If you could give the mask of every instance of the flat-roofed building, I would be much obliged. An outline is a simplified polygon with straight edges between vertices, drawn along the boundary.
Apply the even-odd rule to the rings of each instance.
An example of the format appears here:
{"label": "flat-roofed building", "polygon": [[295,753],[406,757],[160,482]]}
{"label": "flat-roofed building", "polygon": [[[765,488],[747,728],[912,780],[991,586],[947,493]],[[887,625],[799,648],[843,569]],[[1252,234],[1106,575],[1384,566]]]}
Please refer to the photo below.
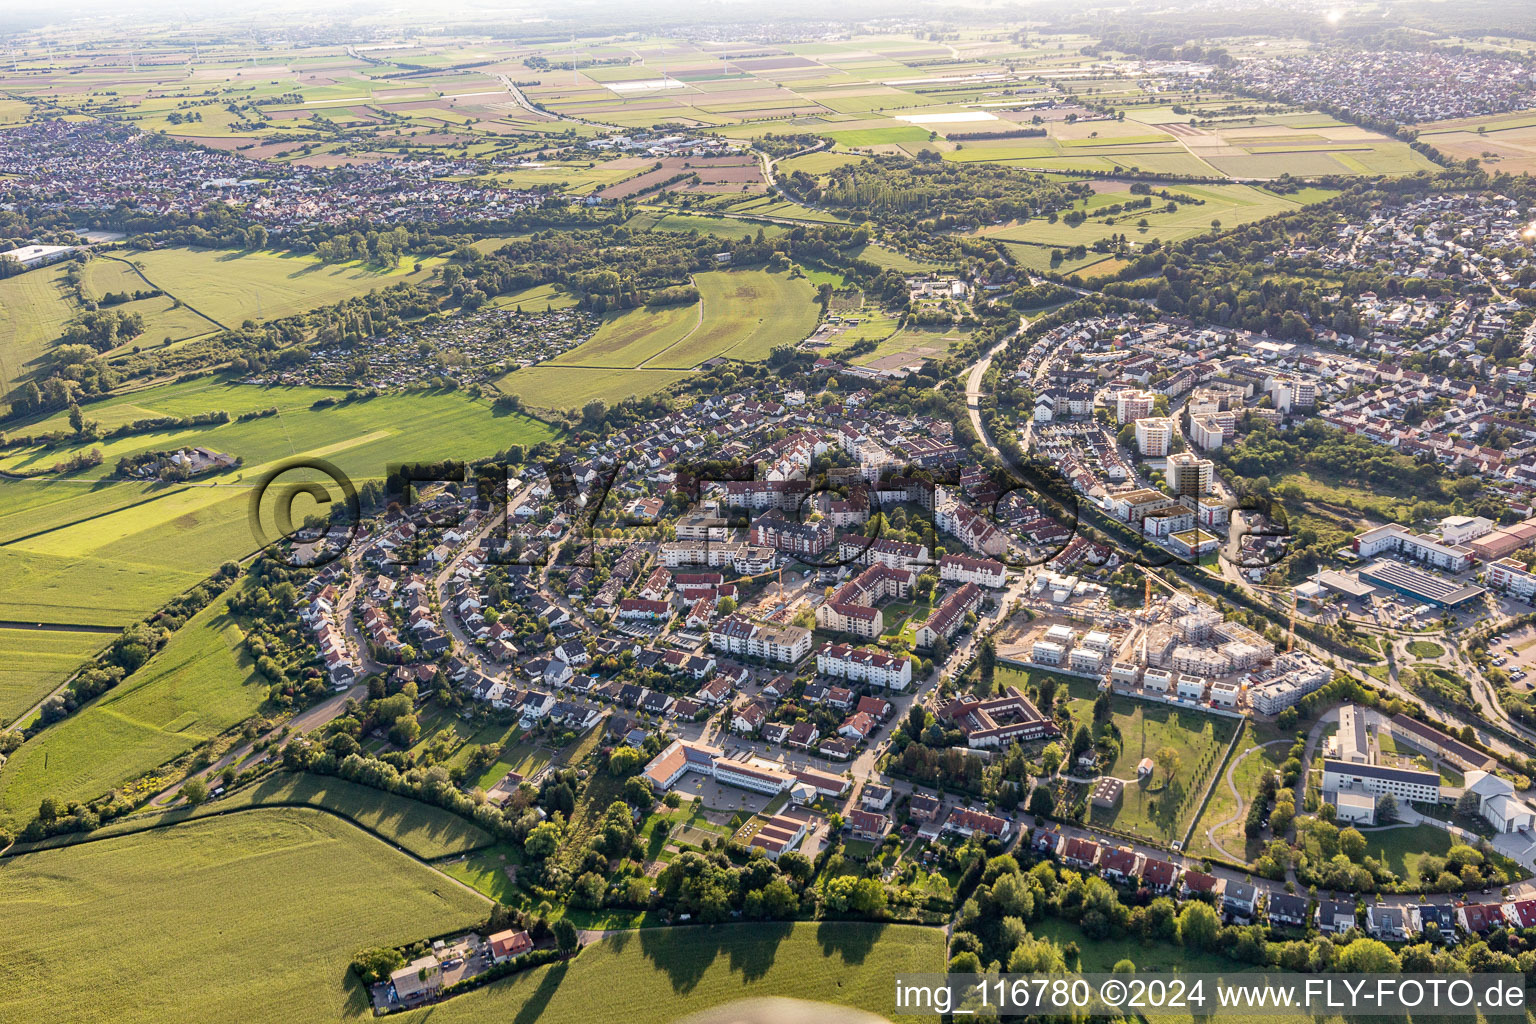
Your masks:
{"label": "flat-roofed building", "polygon": [[1134,436],[1139,453],[1146,458],[1165,458],[1170,452],[1173,439],[1177,433],[1175,425],[1172,420],[1165,417],[1148,417],[1135,420],[1134,425]]}
{"label": "flat-roofed building", "polygon": [[1399,799],[1413,802],[1436,803],[1440,797],[1440,777],[1438,772],[1398,768],[1367,764],[1357,764],[1331,759],[1324,759],[1323,792],[1329,795],[1351,790],[1375,796],[1390,794]]}
{"label": "flat-roofed building", "polygon": [[1530,602],[1536,594],[1536,575],[1514,558],[1504,558],[1488,566],[1485,576],[1485,581],[1490,588],[1519,598]]}
{"label": "flat-roofed building", "polygon": [[16,261],[25,269],[33,269],[69,258],[79,247],[63,245],[46,245],[33,243],[9,250],[0,253],[0,260],[8,258]]}
{"label": "flat-roofed building", "polygon": [[1339,726],[1331,744],[1330,756],[1337,760],[1354,764],[1369,764],[1374,762],[1371,751],[1364,712],[1353,705],[1343,705],[1339,710]]}
{"label": "flat-roofed building", "polygon": [[1360,570],[1360,576],[1372,583],[1424,603],[1452,610],[1487,593],[1482,587],[1462,584],[1442,578],[1390,559],[1382,559]]}
{"label": "flat-roofed building", "polygon": [[1414,533],[1408,528],[1395,524],[1389,524],[1359,533],[1352,540],[1351,545],[1356,554],[1364,558],[1374,557],[1384,552],[1395,552],[1432,566],[1454,572],[1464,571],[1470,564],[1473,556],[1472,549],[1464,545],[1447,543],[1438,538]]}

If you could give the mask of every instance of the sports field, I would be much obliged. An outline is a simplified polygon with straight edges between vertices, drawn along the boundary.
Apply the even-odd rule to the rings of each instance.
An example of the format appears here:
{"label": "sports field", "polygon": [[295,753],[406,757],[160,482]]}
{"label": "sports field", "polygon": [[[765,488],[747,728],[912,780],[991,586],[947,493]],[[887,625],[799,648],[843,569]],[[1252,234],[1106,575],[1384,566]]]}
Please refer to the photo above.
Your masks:
{"label": "sports field", "polygon": [[137,835],[28,854],[0,862],[7,897],[0,901],[0,934],[7,935],[7,969],[0,973],[0,1003],[9,1019],[45,1024],[57,1022],[330,1021],[369,1016],[366,993],[347,971],[352,955],[363,948],[401,944],[474,924],[489,914],[489,902],[329,813],[285,807],[197,821]]}
{"label": "sports field", "polygon": [[850,922],[734,924],[709,927],[653,928],[611,936],[585,949],[573,961],[525,972],[432,1008],[405,1015],[405,1020],[438,1024],[496,1019],[553,1024],[662,1024],[732,1000],[780,995],[864,1008],[891,1006],[890,979],[897,973],[942,971],[945,957],[943,929]]}
{"label": "sports field", "polygon": [[238,723],[256,711],[267,698],[267,681],[253,673],[250,658],[240,646],[244,634],[228,612],[227,596],[219,598],[188,621],[151,660],[114,689],[22,745],[0,771],[0,820],[25,820],[34,815],[42,798],[49,795],[68,800],[88,800],[191,750],[197,744]]}

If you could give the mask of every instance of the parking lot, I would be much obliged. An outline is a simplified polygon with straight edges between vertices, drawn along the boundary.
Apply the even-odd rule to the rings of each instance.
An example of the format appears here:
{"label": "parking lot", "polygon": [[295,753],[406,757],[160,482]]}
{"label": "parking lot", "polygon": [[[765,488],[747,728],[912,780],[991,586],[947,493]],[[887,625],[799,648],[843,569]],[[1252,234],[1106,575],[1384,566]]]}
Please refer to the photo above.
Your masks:
{"label": "parking lot", "polygon": [[1524,627],[1498,635],[1506,639],[1495,639],[1489,645],[1488,650],[1492,665],[1508,673],[1518,689],[1529,690],[1536,681],[1536,628]]}

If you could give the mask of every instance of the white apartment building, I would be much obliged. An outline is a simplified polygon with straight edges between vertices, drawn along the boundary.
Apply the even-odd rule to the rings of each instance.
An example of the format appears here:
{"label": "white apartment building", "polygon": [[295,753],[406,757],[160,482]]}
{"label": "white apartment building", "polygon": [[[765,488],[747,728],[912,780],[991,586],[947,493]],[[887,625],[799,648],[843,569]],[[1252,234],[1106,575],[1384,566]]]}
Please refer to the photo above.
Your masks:
{"label": "white apartment building", "polygon": [[1400,800],[1433,803],[1440,799],[1440,777],[1438,773],[1368,764],[1359,764],[1330,759],[1324,759],[1323,790],[1325,794],[1335,794],[1340,791],[1359,791],[1375,796],[1390,794]]}
{"label": "white apartment building", "polygon": [[1506,558],[1489,565],[1485,575],[1486,584],[1492,589],[1529,601],[1536,597],[1536,576],[1521,563],[1512,558]]}
{"label": "white apartment building", "polygon": [[1038,640],[1033,643],[1031,650],[1031,658],[1034,663],[1044,665],[1061,665],[1067,649],[1061,645],[1047,640]]}
{"label": "white apartment building", "polygon": [[1102,652],[1079,647],[1071,651],[1069,657],[1069,667],[1074,671],[1097,674],[1101,673],[1105,656]]}
{"label": "white apartment building", "polygon": [[1155,404],[1155,396],[1152,392],[1144,390],[1126,389],[1117,393],[1115,397],[1115,408],[1117,423],[1123,425],[1152,416]]}
{"label": "white apartment building", "polygon": [[1418,535],[1398,524],[1389,524],[1359,533],[1352,539],[1352,548],[1361,558],[1372,558],[1383,552],[1398,552],[1426,564],[1453,572],[1462,572],[1469,566],[1473,556],[1471,549],[1462,545],[1449,544],[1428,535]]}
{"label": "white apartment building", "polygon": [[1005,585],[1007,569],[1004,563],[991,559],[974,557],[958,554],[946,554],[939,561],[939,577],[943,582],[970,583],[980,587],[999,588]]}
{"label": "white apartment building", "polygon": [[1138,450],[1142,456],[1150,458],[1163,458],[1169,455],[1176,431],[1172,420],[1162,417],[1148,417],[1135,420],[1135,438]]}
{"label": "white apartment building", "polygon": [[893,655],[877,649],[840,644],[826,644],[817,653],[817,671],[822,674],[899,691],[907,689],[913,679],[910,659]]}

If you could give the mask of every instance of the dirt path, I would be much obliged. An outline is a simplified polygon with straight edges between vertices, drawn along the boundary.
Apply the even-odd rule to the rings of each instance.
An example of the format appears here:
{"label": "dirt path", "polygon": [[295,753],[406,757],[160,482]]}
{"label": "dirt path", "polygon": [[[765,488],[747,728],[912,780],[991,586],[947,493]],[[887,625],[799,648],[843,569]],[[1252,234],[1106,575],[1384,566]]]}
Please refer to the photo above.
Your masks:
{"label": "dirt path", "polygon": [[1237,757],[1228,765],[1225,780],[1237,803],[1237,807],[1233,814],[1207,828],[1206,835],[1212,846],[1229,859],[1239,863],[1247,862],[1246,855],[1241,856],[1233,854],[1217,840],[1214,834],[1215,830],[1225,827],[1243,816],[1245,812],[1245,802],[1235,783],[1235,770],[1249,756],[1267,747],[1288,744],[1291,740],[1277,739],[1250,748]]}
{"label": "dirt path", "polygon": [[[681,337],[639,364],[633,369],[678,369],[674,367],[654,367],[650,365],[669,351],[685,342],[702,328],[704,317],[704,299],[702,290],[700,290],[696,320],[695,325]],[[697,289],[697,281],[693,274],[689,274],[689,283]]]}

